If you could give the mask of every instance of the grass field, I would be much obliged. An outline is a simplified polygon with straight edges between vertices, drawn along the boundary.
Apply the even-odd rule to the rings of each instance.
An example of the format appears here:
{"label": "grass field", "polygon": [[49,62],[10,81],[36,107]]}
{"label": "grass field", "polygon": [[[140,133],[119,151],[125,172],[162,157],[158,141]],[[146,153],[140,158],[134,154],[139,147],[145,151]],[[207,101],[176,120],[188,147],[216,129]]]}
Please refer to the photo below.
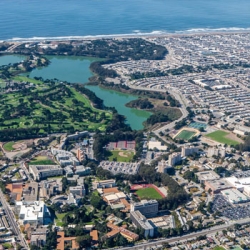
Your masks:
{"label": "grass field", "polygon": [[192,138],[196,133],[192,131],[184,130],[182,130],[175,138],[175,139],[179,139],[188,140]]}
{"label": "grass field", "polygon": [[112,154],[109,157],[109,161],[126,162],[131,162],[133,158],[134,154],[134,152],[133,151],[125,150],[115,150],[111,151],[108,151]]}
{"label": "grass field", "polygon": [[56,163],[50,159],[45,156],[38,156],[36,157],[30,161],[29,165],[56,165]]}
{"label": "grass field", "polygon": [[55,216],[56,214],[55,221],[57,226],[62,226],[63,224],[62,220],[67,213],[56,213]]}
{"label": "grass field", "polygon": [[10,151],[14,150],[13,146],[15,143],[13,140],[12,142],[8,142],[3,145],[4,150],[9,151]]}
{"label": "grass field", "polygon": [[224,250],[226,249],[220,246],[215,246],[217,247],[213,248],[213,250]]}
{"label": "grass field", "polygon": [[140,189],[136,191],[136,193],[141,200],[146,199],[162,199],[162,197],[154,188],[150,187],[147,188],[141,189]]}
{"label": "grass field", "polygon": [[218,130],[216,131],[208,134],[205,136],[213,140],[223,144],[232,145],[236,145],[240,143],[236,141],[228,138],[225,136],[229,135],[229,132],[227,132],[220,130]]}
{"label": "grass field", "polygon": [[[112,113],[107,111],[101,110],[94,108],[89,99],[81,93],[73,86],[67,86],[60,83],[53,85],[45,84],[39,81],[33,79],[34,87],[28,92],[14,92],[6,93],[1,96],[0,117],[4,120],[0,125],[0,132],[6,129],[31,128],[35,128],[39,130],[36,134],[47,132],[49,133],[58,132],[67,132],[72,133],[75,131],[81,131],[85,130],[94,131],[97,129],[104,131],[112,118]],[[24,81],[30,81],[30,79],[24,76],[17,76],[15,80]]]}

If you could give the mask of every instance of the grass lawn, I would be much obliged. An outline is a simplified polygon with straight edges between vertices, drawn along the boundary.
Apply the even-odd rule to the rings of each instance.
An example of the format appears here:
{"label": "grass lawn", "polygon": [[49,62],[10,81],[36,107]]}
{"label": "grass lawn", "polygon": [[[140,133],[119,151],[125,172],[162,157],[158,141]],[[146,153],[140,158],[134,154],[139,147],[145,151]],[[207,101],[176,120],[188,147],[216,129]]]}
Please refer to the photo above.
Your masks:
{"label": "grass lawn", "polygon": [[179,135],[174,138],[179,139],[187,140],[191,139],[196,133],[191,131],[186,130],[183,130],[178,134]]}
{"label": "grass lawn", "polygon": [[62,226],[63,224],[62,220],[67,213],[57,213],[55,214],[56,218],[55,216],[55,221],[57,226]]}
{"label": "grass lawn", "polygon": [[150,187],[147,188],[141,189],[140,189],[136,191],[136,193],[141,200],[146,199],[162,199],[162,197],[154,188]]}
{"label": "grass lawn", "polygon": [[230,132],[226,132],[221,130],[218,130],[216,131],[208,134],[205,136],[213,140],[223,144],[232,145],[236,145],[240,143],[236,141],[228,138],[226,137],[229,133]]}
{"label": "grass lawn", "polygon": [[45,156],[38,156],[36,157],[30,161],[29,165],[56,165],[56,163],[52,160],[48,158]]}
{"label": "grass lawn", "polygon": [[226,249],[220,246],[215,246],[217,247],[213,248],[213,250],[224,250]]}
{"label": "grass lawn", "polygon": [[125,150],[114,150],[109,152],[112,154],[109,157],[109,161],[128,162],[131,162],[133,158],[134,154],[134,152],[133,151]]}
{"label": "grass lawn", "polygon": [[15,143],[13,140],[12,142],[8,142],[3,145],[4,150],[9,151],[10,151],[14,150],[13,146]]}

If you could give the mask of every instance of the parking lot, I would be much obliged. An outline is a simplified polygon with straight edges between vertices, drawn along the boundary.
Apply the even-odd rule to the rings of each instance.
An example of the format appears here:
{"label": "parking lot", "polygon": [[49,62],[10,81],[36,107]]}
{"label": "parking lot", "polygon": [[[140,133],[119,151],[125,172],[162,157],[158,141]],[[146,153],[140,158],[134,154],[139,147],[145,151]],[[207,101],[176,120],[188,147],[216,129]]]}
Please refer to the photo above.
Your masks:
{"label": "parking lot", "polygon": [[241,219],[248,218],[250,217],[250,205],[249,203],[239,204],[235,204],[233,205],[226,200],[226,198],[221,195],[216,195],[213,202],[213,211],[215,212],[217,211],[221,213],[221,215],[232,220],[237,220]]}

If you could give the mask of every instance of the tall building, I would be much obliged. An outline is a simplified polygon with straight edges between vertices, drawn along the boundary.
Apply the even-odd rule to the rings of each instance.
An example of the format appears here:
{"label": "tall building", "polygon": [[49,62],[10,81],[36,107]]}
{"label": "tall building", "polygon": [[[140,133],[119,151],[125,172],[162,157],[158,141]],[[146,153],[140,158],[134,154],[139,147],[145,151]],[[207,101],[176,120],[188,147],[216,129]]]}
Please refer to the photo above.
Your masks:
{"label": "tall building", "polygon": [[131,211],[140,211],[143,216],[149,217],[157,215],[158,211],[158,202],[155,200],[140,200],[142,201],[138,202],[131,203]]}
{"label": "tall building", "polygon": [[182,158],[180,153],[174,153],[170,155],[169,156],[168,162],[169,166],[174,166],[178,163],[181,162]]}
{"label": "tall building", "polygon": [[142,228],[144,231],[144,237],[149,237],[147,236],[153,237],[154,235],[154,226],[152,226],[150,222],[146,219],[146,217],[142,215],[140,211],[134,211],[130,212],[130,219],[131,219],[133,224],[137,227]]}
{"label": "tall building", "polygon": [[214,147],[210,147],[208,150],[208,152],[207,156],[210,157],[214,156],[214,155],[216,156],[225,157],[226,153],[226,149],[223,147],[218,148]]}
{"label": "tall building", "polygon": [[167,173],[167,170],[173,167],[171,166],[169,166],[167,161],[162,160],[162,162],[161,160],[158,164],[158,172],[161,173]]}
{"label": "tall building", "polygon": [[182,146],[181,156],[184,157],[191,155],[195,153],[198,153],[199,149],[197,147],[191,146],[184,146],[183,148]]}

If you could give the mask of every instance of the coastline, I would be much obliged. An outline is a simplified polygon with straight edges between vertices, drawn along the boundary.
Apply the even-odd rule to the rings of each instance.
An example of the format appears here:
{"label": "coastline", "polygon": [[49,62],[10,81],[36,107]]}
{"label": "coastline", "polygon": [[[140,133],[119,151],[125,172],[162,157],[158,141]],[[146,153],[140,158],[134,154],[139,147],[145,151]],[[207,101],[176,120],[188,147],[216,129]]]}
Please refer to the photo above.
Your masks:
{"label": "coastline", "polygon": [[140,33],[122,34],[100,35],[73,36],[46,37],[19,38],[5,39],[0,40],[0,43],[6,42],[9,43],[29,43],[47,41],[54,41],[58,42],[73,41],[90,40],[105,39],[112,39],[117,38],[115,39],[138,38],[147,38],[170,37],[177,37],[190,36],[219,35],[225,35],[250,34],[250,28],[242,29],[231,29],[229,28],[224,30],[223,29],[195,29],[184,31],[178,31],[174,33],[170,33],[159,31],[154,31],[150,33]]}

